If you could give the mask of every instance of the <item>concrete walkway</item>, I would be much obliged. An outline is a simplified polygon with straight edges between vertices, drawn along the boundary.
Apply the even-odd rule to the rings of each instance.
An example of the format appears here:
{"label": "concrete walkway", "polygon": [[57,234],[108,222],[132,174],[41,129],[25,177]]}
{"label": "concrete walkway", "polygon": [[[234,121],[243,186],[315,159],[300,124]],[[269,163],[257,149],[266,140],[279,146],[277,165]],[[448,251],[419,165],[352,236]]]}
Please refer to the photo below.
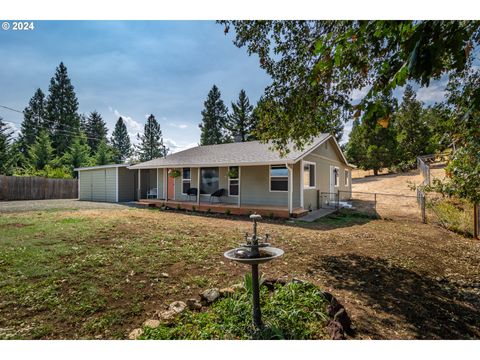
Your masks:
{"label": "concrete walkway", "polygon": [[308,222],[313,222],[318,219],[325,216],[330,214],[336,211],[336,209],[325,208],[321,208],[321,209],[310,211],[307,215],[303,216],[297,220]]}

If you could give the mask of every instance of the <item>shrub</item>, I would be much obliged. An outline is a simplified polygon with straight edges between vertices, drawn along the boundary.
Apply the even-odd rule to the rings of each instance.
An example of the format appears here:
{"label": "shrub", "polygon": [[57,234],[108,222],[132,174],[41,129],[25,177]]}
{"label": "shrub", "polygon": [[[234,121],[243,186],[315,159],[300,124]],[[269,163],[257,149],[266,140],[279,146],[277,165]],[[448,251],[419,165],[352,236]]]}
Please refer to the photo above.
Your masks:
{"label": "shrub", "polygon": [[196,210],[196,206],[192,206],[192,212],[195,212]]}
{"label": "shrub", "polygon": [[227,208],[225,212],[226,215],[230,215],[231,214],[231,210]]}
{"label": "shrub", "polygon": [[261,299],[263,319],[265,326],[261,331],[255,331],[252,322],[252,312],[251,295],[247,292],[237,291],[231,296],[222,299],[216,302],[205,312],[195,312],[187,311],[181,314],[176,322],[171,325],[162,325],[156,329],[146,328],[141,338],[146,339],[281,339],[319,339],[326,338],[325,326],[328,319],[327,310],[328,303],[319,289],[310,283],[290,283],[284,286],[277,285],[273,292],[269,293],[266,287],[261,286]]}
{"label": "shrub", "polygon": [[181,208],[180,204],[177,204],[176,206],[176,210],[181,210]]}

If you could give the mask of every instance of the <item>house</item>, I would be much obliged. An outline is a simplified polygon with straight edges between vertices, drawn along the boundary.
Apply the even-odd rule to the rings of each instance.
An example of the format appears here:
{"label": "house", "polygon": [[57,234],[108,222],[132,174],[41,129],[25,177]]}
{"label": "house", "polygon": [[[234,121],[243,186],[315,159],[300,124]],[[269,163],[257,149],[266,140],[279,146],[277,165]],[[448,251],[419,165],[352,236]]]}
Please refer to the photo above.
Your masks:
{"label": "house", "polygon": [[[98,167],[79,168],[79,192],[81,200],[108,201],[115,202],[137,200],[144,204],[155,206],[164,206],[194,210],[239,214],[257,213],[285,217],[302,215],[327,203],[348,197],[351,190],[351,169],[334,137],[327,134],[321,134],[302,150],[289,146],[290,152],[283,157],[277,152],[271,150],[271,145],[255,141],[203,146],[199,146],[153,160],[133,165],[110,165]],[[222,193],[220,197],[211,197],[218,189]]]}
{"label": "house", "polygon": [[[284,157],[270,149],[271,145],[255,141],[203,146],[192,148],[157,159],[130,166],[129,170],[138,170],[137,190],[139,199],[145,199],[149,189],[157,188],[157,199],[176,205],[195,205],[199,211],[202,205],[206,207],[220,203],[224,209],[228,207],[231,212],[243,208],[248,211],[271,210],[280,210],[287,214],[302,214],[306,210],[318,208],[321,202],[320,193],[331,193],[330,200],[340,191],[351,191],[351,169],[334,137],[323,133],[302,150],[290,146],[290,152]],[[225,189],[225,195],[218,199],[211,199],[210,195],[218,189]],[[192,197],[187,194],[190,188],[200,189],[199,196]]]}

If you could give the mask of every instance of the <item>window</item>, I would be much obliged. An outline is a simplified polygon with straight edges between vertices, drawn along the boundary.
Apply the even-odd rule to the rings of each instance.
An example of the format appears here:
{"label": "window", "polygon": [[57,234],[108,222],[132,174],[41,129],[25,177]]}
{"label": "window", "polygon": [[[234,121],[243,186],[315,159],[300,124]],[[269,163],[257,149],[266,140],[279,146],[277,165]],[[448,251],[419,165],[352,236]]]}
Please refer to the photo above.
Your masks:
{"label": "window", "polygon": [[182,175],[182,194],[186,194],[189,189],[190,189],[191,179],[191,172],[190,168],[183,168]]}
{"label": "window", "polygon": [[288,169],[283,165],[272,165],[270,168],[270,191],[288,191]]}
{"label": "window", "polygon": [[311,188],[315,188],[315,165],[314,163],[310,163],[304,162],[303,177],[304,188],[306,189]]}
{"label": "window", "polygon": [[219,189],[219,167],[213,168],[201,168],[201,173],[200,194],[211,194]]}
{"label": "window", "polygon": [[349,184],[349,172],[346,168],[345,173],[345,186],[348,186]]}
{"label": "window", "polygon": [[239,194],[239,170],[238,166],[233,166],[235,167],[229,167],[228,180],[229,197],[230,196],[238,196]]}
{"label": "window", "polygon": [[339,186],[339,170],[336,166],[333,171],[334,177],[334,186],[337,187]]}

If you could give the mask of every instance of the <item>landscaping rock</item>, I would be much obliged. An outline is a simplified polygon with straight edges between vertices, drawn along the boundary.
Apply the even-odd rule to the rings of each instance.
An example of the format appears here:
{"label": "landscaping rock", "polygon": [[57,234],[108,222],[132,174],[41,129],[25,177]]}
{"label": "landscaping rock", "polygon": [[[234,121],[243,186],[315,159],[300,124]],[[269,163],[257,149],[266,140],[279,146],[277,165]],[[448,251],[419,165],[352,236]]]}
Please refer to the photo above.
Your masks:
{"label": "landscaping rock", "polygon": [[275,289],[275,285],[278,284],[282,285],[282,286],[286,285],[287,281],[285,279],[271,278],[266,278],[262,283],[262,285],[266,286],[270,291],[273,291]]}
{"label": "landscaping rock", "polygon": [[177,314],[177,312],[171,309],[167,309],[169,310],[157,311],[156,314],[161,321],[166,322],[168,323],[174,319]]}
{"label": "landscaping rock", "polygon": [[150,320],[146,320],[143,324],[144,327],[155,328],[156,328],[160,325],[160,321],[155,319],[148,319]]}
{"label": "landscaping rock", "polygon": [[220,297],[220,294],[218,289],[216,288],[211,288],[213,289],[208,289],[203,292],[200,294],[202,301],[203,301],[208,304],[211,303],[212,303]]}
{"label": "landscaping rock", "polygon": [[219,292],[220,296],[225,297],[231,295],[235,293],[235,289],[234,289],[231,287],[226,287],[228,288],[223,288],[219,290]]}
{"label": "landscaping rock", "polygon": [[193,299],[188,299],[186,302],[187,305],[190,310],[195,311],[199,310],[202,308],[202,304],[201,303],[198,299],[192,298]]}
{"label": "landscaping rock", "polygon": [[130,340],[134,340],[141,336],[143,333],[143,329],[139,328],[132,330],[128,336],[128,337]]}
{"label": "landscaping rock", "polygon": [[231,288],[235,290],[235,291],[244,289],[244,285],[242,283],[238,283],[231,286]]}
{"label": "landscaping rock", "polygon": [[346,339],[342,325],[339,322],[330,320],[328,324],[327,325],[327,330],[330,336],[331,340],[344,340]]}
{"label": "landscaping rock", "polygon": [[169,274],[167,273],[163,273],[160,275],[164,278],[169,278]]}
{"label": "landscaping rock", "polygon": [[187,308],[187,304],[185,302],[181,301],[174,301],[176,302],[172,302],[169,306],[169,310],[171,310],[178,314],[182,312]]}

